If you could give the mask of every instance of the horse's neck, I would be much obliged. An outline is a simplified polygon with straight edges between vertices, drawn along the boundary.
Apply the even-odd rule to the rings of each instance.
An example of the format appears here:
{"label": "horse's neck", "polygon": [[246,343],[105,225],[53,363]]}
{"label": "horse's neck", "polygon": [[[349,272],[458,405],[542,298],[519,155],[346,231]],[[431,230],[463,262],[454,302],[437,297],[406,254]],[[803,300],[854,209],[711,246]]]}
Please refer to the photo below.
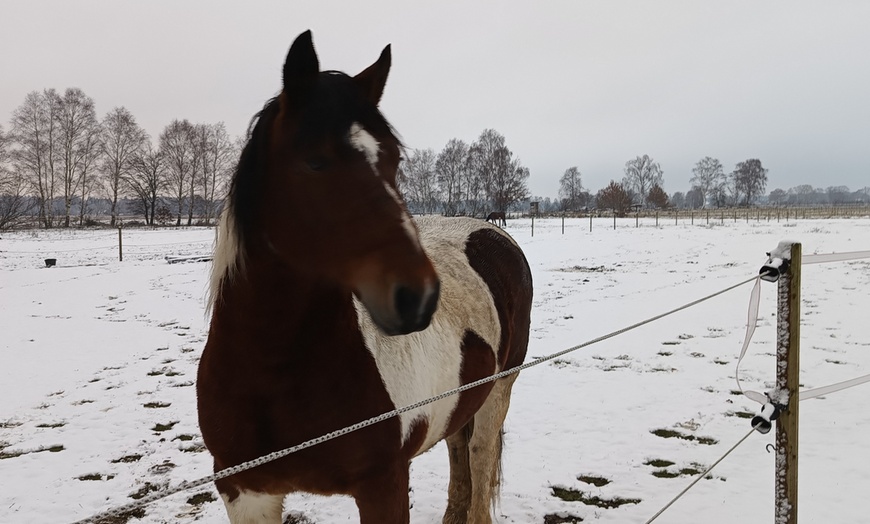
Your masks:
{"label": "horse's neck", "polygon": [[294,271],[271,256],[246,260],[244,272],[223,282],[220,299],[215,306],[213,324],[218,323],[232,344],[243,344],[247,347],[246,351],[260,351],[267,353],[279,346],[282,354],[286,354],[286,346],[296,340],[307,340],[313,331],[322,331],[322,326],[337,325],[348,321],[355,313],[351,293]]}

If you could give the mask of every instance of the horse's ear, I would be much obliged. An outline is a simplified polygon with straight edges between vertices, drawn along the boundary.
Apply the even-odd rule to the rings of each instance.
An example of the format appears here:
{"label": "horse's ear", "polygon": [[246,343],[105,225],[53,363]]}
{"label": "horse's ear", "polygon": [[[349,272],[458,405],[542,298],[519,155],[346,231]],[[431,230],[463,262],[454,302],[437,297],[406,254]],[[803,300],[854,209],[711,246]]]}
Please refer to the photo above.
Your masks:
{"label": "horse's ear", "polygon": [[313,82],[319,72],[319,62],[312,41],[312,32],[308,30],[297,37],[289,49],[283,69],[283,79],[284,91],[294,97],[307,89]]}
{"label": "horse's ear", "polygon": [[374,105],[378,104],[384,89],[391,64],[391,46],[387,45],[376,62],[354,77],[354,81],[358,85],[365,95]]}

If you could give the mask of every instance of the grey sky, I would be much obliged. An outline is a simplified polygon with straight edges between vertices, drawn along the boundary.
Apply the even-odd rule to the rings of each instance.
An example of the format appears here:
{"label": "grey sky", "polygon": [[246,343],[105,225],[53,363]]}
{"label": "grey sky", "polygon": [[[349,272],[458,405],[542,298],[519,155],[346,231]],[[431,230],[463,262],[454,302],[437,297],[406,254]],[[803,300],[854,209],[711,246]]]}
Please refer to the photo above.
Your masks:
{"label": "grey sky", "polygon": [[687,191],[694,162],[705,156],[717,157],[729,172],[738,161],[758,157],[769,170],[768,190],[809,183],[815,186],[846,185],[855,190],[870,184],[870,1],[719,2],[697,1],[495,1],[487,2],[386,0],[343,2],[116,1],[4,0],[0,7],[0,120],[7,129],[11,113],[33,89],[79,87],[95,99],[100,117],[115,106],[125,105],[154,138],[174,117],[199,122],[225,122],[230,133],[242,135],[252,115],[280,88],[280,69],[290,42],[302,31],[312,28],[322,67],[356,73],[374,61],[385,44],[393,45],[393,67],[381,107],[409,147],[441,149],[451,137],[471,142],[486,128],[496,128],[531,172],[530,189],[535,195],[556,197],[559,178],[568,167],[579,166],[585,187],[595,191],[622,175],[625,161],[647,153],[662,165],[666,191]]}

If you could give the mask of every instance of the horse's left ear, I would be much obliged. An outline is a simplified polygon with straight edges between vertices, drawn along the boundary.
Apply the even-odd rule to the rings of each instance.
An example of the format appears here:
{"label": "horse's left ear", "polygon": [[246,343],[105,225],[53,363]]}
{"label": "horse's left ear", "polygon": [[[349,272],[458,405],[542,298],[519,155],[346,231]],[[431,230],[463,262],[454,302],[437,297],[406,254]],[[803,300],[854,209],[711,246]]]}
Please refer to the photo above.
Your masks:
{"label": "horse's left ear", "polygon": [[362,90],[365,95],[374,105],[378,105],[384,89],[391,64],[391,46],[387,45],[376,62],[354,77],[354,81]]}

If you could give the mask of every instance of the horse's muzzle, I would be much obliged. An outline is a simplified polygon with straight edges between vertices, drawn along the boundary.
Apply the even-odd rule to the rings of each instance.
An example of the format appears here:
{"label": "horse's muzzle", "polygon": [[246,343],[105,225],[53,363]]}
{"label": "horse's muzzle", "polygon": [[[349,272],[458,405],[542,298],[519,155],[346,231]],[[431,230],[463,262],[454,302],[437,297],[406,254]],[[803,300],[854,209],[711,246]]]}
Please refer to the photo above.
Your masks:
{"label": "horse's muzzle", "polygon": [[395,327],[393,333],[386,332],[390,335],[396,335],[407,334],[425,329],[429,326],[433,315],[437,308],[440,291],[440,282],[435,280],[434,285],[426,286],[423,290],[418,291],[402,285],[397,286],[394,293],[394,306],[399,322]]}

